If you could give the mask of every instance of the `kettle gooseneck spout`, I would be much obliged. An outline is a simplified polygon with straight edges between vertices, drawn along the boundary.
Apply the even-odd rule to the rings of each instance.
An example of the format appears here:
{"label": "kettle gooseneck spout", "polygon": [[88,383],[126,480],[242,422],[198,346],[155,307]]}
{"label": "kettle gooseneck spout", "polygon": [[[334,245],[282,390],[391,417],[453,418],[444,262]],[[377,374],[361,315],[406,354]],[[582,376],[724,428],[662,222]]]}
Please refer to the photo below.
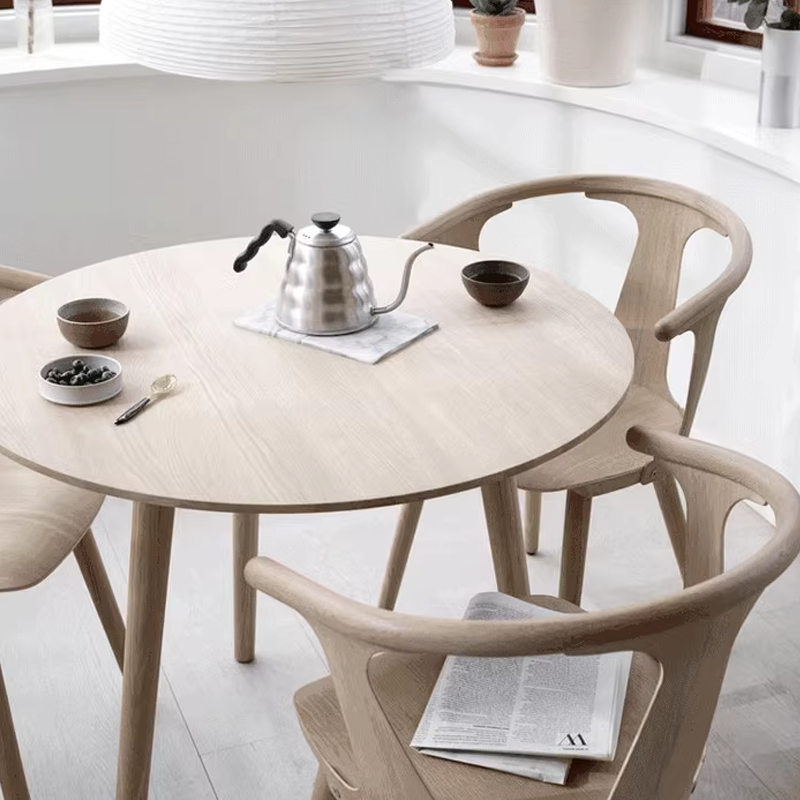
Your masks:
{"label": "kettle gooseneck spout", "polygon": [[412,252],[405,265],[398,297],[391,303],[385,306],[375,307],[369,310],[372,315],[377,315],[389,313],[395,310],[402,304],[406,297],[409,287],[411,271],[413,266],[417,259],[421,254],[434,248],[434,244],[428,243]]}

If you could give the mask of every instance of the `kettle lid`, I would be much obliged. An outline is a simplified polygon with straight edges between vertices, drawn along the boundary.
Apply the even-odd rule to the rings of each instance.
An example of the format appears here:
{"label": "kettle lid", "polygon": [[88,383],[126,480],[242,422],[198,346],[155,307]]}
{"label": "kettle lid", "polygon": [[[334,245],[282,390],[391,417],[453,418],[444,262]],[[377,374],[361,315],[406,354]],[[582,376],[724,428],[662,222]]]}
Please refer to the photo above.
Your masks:
{"label": "kettle lid", "polygon": [[345,245],[354,241],[356,237],[354,232],[347,226],[340,224],[341,215],[326,212],[312,215],[312,225],[303,228],[297,232],[296,237],[298,241],[313,247],[335,247]]}

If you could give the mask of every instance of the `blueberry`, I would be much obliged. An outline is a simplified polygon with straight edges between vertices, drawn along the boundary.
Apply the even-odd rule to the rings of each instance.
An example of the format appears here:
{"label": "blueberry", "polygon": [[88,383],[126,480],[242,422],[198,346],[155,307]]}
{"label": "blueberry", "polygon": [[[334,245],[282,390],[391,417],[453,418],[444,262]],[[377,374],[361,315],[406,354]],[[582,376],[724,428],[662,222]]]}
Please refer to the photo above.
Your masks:
{"label": "blueberry", "polygon": [[72,367],[77,371],[78,371],[82,370],[85,365],[85,364],[81,359],[77,359],[72,362]]}
{"label": "blueberry", "polygon": [[107,366],[103,366],[100,370],[104,373],[110,373],[111,371],[111,369]]}
{"label": "blueberry", "polygon": [[49,382],[54,384],[58,384],[60,382],[54,377],[49,375],[46,379],[48,383]]}
{"label": "blueberry", "polygon": [[103,374],[101,370],[94,368],[96,369],[89,369],[87,372],[88,379],[93,382],[94,382]]}
{"label": "blueberry", "polygon": [[77,375],[70,379],[69,384],[72,386],[81,386],[85,384],[85,378],[81,375]]}
{"label": "blueberry", "polygon": [[62,377],[58,382],[60,385],[64,385],[66,386],[70,385],[70,380]]}

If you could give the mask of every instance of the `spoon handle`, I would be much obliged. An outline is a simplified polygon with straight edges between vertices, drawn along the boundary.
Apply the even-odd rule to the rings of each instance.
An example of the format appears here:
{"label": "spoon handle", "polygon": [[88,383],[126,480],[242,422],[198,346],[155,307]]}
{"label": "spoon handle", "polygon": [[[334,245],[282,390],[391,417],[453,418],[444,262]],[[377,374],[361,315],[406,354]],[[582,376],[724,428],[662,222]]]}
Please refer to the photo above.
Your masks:
{"label": "spoon handle", "polygon": [[139,401],[125,412],[115,421],[114,425],[120,425],[128,422],[140,414],[151,401],[151,398],[148,396]]}

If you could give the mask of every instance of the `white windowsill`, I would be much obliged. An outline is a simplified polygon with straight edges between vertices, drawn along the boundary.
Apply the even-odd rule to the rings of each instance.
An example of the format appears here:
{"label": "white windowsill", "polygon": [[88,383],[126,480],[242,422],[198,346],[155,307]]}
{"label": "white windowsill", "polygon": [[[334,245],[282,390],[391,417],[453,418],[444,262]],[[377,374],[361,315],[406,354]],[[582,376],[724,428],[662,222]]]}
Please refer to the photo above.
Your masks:
{"label": "white windowsill", "polygon": [[[397,72],[386,77],[389,81],[470,88],[554,101],[626,117],[676,132],[743,159],[800,184],[800,131],[761,129],[756,125],[757,97],[753,92],[720,85],[711,81],[652,69],[641,68],[634,83],[628,86],[609,89],[583,89],[549,84],[542,79],[536,53],[522,48],[518,63],[510,68],[482,68],[470,57],[474,46],[461,44],[448,59],[432,67]],[[159,74],[108,52],[96,41],[61,43],[48,52],[30,57],[12,47],[0,48],[0,88],[46,83],[149,75],[157,79]],[[738,57],[730,52],[706,53],[702,72],[707,77],[716,70],[728,75],[738,60],[744,79],[733,82],[748,85],[758,62],[751,56]],[[523,34],[523,45],[528,48],[535,44],[536,24],[528,23]],[[463,27],[469,20],[459,19],[459,41],[471,32]]]}
{"label": "white windowsill", "polygon": [[58,45],[43,53],[30,56],[12,47],[0,49],[0,88],[72,81],[154,74],[151,70],[132,63],[130,60],[116,56],[103,48],[96,42],[76,42]]}
{"label": "white windowsill", "polygon": [[393,73],[386,78],[391,81],[478,89],[558,102],[621,116],[676,132],[743,159],[800,184],[800,130],[764,129],[756,124],[758,99],[756,94],[700,80],[648,69],[640,69],[634,82],[626,87],[590,89],[554,85],[543,80],[536,53],[522,52],[517,63],[509,68],[482,68],[473,61],[471,47],[459,47],[450,57],[435,66]]}

